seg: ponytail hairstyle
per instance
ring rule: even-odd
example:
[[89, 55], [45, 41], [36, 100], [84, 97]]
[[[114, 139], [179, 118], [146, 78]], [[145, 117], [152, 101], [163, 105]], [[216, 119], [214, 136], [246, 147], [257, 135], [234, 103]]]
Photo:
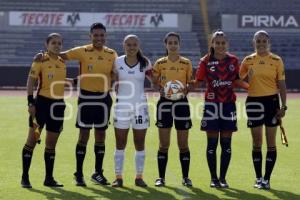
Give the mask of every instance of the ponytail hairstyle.
[[[146, 56], [145, 57], [140, 48], [139, 49], [136, 56], [137, 56], [137, 59], [140, 65], [140, 70], [141, 72], [146, 68], [149, 63], [149, 62]], [[135, 38], [138, 42], [139, 44], [140, 42], [138, 36], [133, 34], [128, 34], [130, 35], [125, 36], [123, 43], [127, 42], [125, 41], [131, 38]]]
[[225, 34], [222, 30], [218, 30], [214, 32], [213, 33], [211, 39], [211, 44], [210, 44], [211, 46], [209, 47], [209, 51], [208, 53], [209, 59], [213, 58], [215, 53], [215, 50], [212, 45], [214, 41], [214, 40], [217, 36], [221, 36], [225, 38], [227, 41], [227, 36]]
[[[164, 39], [164, 43], [167, 44], [167, 41], [170, 36], [174, 36], [178, 38], [179, 43], [180, 45], [180, 41], [181, 39], [179, 34], [175, 32], [169, 32], [165, 35]], [[166, 48], [166, 57], [168, 55], [168, 51]]]

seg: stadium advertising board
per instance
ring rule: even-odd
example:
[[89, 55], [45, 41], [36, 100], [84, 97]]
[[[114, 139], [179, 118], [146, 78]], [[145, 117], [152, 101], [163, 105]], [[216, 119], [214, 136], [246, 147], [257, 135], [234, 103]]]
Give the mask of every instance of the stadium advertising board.
[[122, 29], [149, 28], [178, 28], [178, 14], [148, 13], [87, 13], [79, 12], [75, 13], [69, 12], [46, 12], [10, 11], [9, 14], [9, 25], [12, 26], [50, 27], [54, 26], [59, 27], [89, 27], [92, 23], [96, 22], [100, 22], [104, 24], [109, 28], [116, 29]]
[[270, 29], [276, 31], [300, 31], [300, 15], [275, 15], [277, 14], [271, 15], [239, 15], [223, 14], [222, 17], [222, 26], [223, 30], [236, 31], [249, 30], [261, 28], [264, 29]]

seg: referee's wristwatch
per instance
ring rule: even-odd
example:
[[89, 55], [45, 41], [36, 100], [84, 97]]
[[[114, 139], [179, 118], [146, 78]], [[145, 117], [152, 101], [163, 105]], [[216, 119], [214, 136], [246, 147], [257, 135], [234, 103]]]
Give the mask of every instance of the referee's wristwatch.
[[288, 108], [286, 105], [285, 105], [280, 108], [286, 111]]

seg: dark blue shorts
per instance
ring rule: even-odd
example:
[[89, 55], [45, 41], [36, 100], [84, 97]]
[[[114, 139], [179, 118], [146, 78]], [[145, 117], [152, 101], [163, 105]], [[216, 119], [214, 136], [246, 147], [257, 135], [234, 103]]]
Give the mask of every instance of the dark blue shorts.
[[236, 107], [235, 103], [231, 102], [229, 103], [209, 102], [205, 102], [202, 121], [201, 122], [201, 130], [206, 131], [215, 131], [219, 132], [224, 131], [233, 131], [231, 132], [237, 131]]

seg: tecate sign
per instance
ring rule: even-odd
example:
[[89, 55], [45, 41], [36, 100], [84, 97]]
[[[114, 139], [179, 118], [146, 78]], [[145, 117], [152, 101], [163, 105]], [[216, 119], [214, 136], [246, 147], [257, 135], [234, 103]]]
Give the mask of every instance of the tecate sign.
[[101, 13], [65, 12], [48, 12], [14, 11], [10, 11], [9, 14], [9, 25], [14, 26], [51, 27], [53, 26], [58, 27], [89, 27], [93, 23], [98, 22], [102, 23], [107, 26], [107, 28], [121, 29], [144, 28], [178, 28], [178, 15], [169, 13], [168, 14], [158, 13]]
[[239, 17], [239, 27], [242, 28], [299, 28], [300, 19], [300, 15], [242, 15], [240, 16]]

